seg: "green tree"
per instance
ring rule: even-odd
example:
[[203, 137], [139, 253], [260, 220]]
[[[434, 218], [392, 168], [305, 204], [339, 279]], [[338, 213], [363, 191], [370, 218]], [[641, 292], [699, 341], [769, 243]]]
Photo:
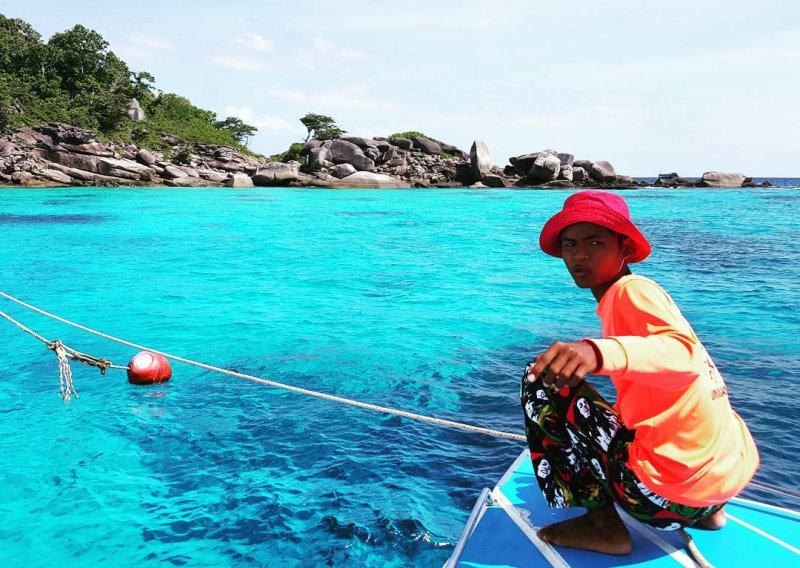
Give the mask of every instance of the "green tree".
[[[95, 127], [105, 132], [111, 132], [118, 128], [124, 118], [124, 111], [133, 94], [133, 85], [130, 78], [131, 74], [127, 65], [112, 52], [108, 50], [108, 43], [96, 32], [77, 24], [70, 30], [53, 35], [46, 45], [46, 63], [49, 68], [58, 78], [61, 89], [69, 98], [76, 113], [76, 118], [71, 121], [82, 126]], [[89, 116], [89, 123], [77, 120], [78, 116]]]
[[257, 132], [257, 128], [247, 124], [237, 117], [229, 117], [223, 120], [215, 122], [214, 126], [220, 130], [229, 131], [237, 142], [246, 146], [249, 139], [252, 136]]
[[305, 126], [308, 132], [306, 142], [313, 138], [320, 140], [327, 140], [335, 138], [347, 132], [338, 127], [332, 117], [311, 113], [309, 113], [300, 119], [301, 123]]
[[137, 73], [131, 72], [130, 76], [132, 84], [132, 97], [137, 99], [141, 105], [146, 106], [155, 99], [155, 95], [153, 93], [155, 81], [156, 81], [154, 76], [148, 72], [144, 71]]

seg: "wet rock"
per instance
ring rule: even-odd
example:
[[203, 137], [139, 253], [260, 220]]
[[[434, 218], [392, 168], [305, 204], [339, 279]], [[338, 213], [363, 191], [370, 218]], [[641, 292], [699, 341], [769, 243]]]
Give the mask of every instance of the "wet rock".
[[165, 181], [165, 184], [169, 186], [180, 187], [208, 187], [221, 185], [217, 182], [213, 182], [196, 177], [185, 176], [171, 179]]
[[252, 181], [255, 186], [279, 186], [288, 184], [298, 179], [299, 171], [299, 162], [292, 161], [287, 163], [273, 162], [265, 164], [259, 167], [256, 174], [252, 176]]
[[242, 173], [232, 173], [224, 183], [225, 187], [238, 188], [250, 188], [254, 187], [254, 183], [250, 176], [246, 174]]
[[507, 181], [502, 177], [498, 175], [494, 174], [488, 174], [483, 177], [482, 182], [487, 186], [493, 188], [503, 188], [508, 187]]
[[360, 171], [341, 179], [336, 183], [335, 187], [370, 188], [409, 188], [410, 184], [389, 176], [382, 174]]

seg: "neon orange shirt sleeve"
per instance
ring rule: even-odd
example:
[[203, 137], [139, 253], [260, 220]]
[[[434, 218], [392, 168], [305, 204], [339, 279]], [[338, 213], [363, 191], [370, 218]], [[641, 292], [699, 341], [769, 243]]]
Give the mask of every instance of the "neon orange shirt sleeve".
[[[654, 282], [640, 278], [609, 290], [616, 297], [602, 300], [598, 307], [598, 314], [604, 322], [611, 320], [615, 335], [600, 339], [588, 340], [596, 345], [602, 356], [602, 366], [597, 372], [666, 389], [684, 388], [698, 377], [702, 361], [702, 346], [692, 329], [670, 297]], [[607, 313], [601, 313], [613, 305], [614, 310]]]

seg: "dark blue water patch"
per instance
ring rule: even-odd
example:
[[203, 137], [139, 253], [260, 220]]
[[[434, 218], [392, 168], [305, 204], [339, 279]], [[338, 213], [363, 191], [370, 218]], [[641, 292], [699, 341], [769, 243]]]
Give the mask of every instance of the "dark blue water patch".
[[342, 216], [352, 217], [373, 216], [401, 216], [407, 213], [403, 211], [345, 211], [343, 212], [339, 212], [335, 215]]
[[108, 216], [104, 215], [88, 214], [64, 214], [60, 215], [46, 214], [36, 214], [32, 215], [16, 214], [6, 214], [0, 213], [0, 224], [15, 225], [63, 224], [75, 224], [80, 225], [104, 222], [108, 220]]
[[764, 200], [784, 202], [792, 202], [792, 203], [800, 201], [800, 195], [796, 195], [788, 194], [786, 195], [774, 194], [767, 195], [761, 196]]
[[320, 521], [320, 527], [335, 539], [341, 541], [321, 551], [326, 565], [345, 565], [354, 563], [358, 560], [352, 556], [353, 543], [358, 543], [369, 548], [389, 547], [401, 550], [405, 557], [419, 559], [424, 552], [437, 549], [453, 549], [453, 544], [446, 539], [431, 532], [418, 519], [408, 518], [394, 519], [386, 515], [381, 510], [373, 509], [374, 520], [368, 526], [343, 519], [334, 515], [327, 515]]

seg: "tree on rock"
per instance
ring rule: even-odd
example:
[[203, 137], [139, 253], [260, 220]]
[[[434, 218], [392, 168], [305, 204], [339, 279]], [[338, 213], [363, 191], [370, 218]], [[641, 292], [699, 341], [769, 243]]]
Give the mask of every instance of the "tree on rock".
[[247, 124], [237, 117], [229, 117], [221, 121], [217, 121], [214, 125], [219, 129], [229, 131], [237, 142], [246, 146], [250, 137], [254, 135], [258, 128]]
[[313, 138], [320, 140], [329, 140], [337, 137], [347, 132], [338, 127], [332, 117], [311, 113], [309, 113], [300, 119], [301, 123], [305, 126], [308, 132], [306, 142]]

